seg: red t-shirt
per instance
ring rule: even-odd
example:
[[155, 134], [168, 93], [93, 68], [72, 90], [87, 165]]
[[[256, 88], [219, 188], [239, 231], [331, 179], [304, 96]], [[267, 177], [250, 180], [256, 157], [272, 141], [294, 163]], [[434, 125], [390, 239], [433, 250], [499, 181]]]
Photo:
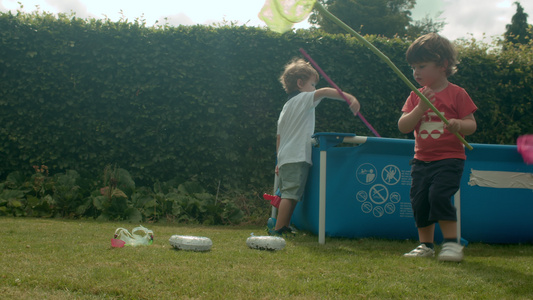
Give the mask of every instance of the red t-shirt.
[[[415, 154], [414, 158], [424, 161], [433, 161], [451, 158], [466, 159], [466, 157], [463, 144], [455, 135], [444, 128], [444, 122], [429, 108], [414, 129], [415, 143]], [[452, 119], [462, 119], [468, 115], [475, 112], [477, 108], [470, 97], [464, 89], [454, 84], [450, 83], [446, 88], [435, 95], [436, 99], [434, 105], [437, 109], [447, 120]], [[402, 112], [409, 113], [418, 105], [420, 98], [412, 91], [402, 108]], [[418, 90], [422, 91], [423, 87]]]

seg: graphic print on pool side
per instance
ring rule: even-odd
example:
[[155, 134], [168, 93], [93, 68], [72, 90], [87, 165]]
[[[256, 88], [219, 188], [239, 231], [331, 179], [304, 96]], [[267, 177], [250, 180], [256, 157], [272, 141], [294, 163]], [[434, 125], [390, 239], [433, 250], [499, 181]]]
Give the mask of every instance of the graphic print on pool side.
[[[378, 219], [386, 214], [390, 215], [398, 213], [400, 217], [412, 217], [410, 203], [400, 203], [402, 199], [401, 188], [406, 189], [406, 185], [410, 180], [410, 175], [409, 171], [402, 171], [397, 165], [389, 164], [382, 168], [379, 174], [377, 168], [372, 163], [364, 163], [359, 166], [356, 171], [356, 176], [357, 180], [362, 186], [358, 185], [359, 189], [355, 196], [357, 203], [360, 203], [361, 210], [367, 214], [371, 214]], [[383, 183], [375, 182], [380, 178]]]
[[400, 170], [397, 166], [393, 165], [388, 165], [383, 168], [381, 175], [384, 182], [389, 185], [396, 185], [401, 179], [401, 174]]
[[368, 185], [373, 183], [376, 179], [377, 170], [376, 169], [373, 165], [369, 163], [366, 163], [359, 166], [356, 172], [357, 179], [361, 184]]

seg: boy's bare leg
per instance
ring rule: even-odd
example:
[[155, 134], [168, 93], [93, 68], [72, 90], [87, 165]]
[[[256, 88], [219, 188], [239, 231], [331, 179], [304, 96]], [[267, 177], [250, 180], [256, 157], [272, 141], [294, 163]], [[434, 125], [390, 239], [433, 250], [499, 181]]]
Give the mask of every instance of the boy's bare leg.
[[296, 206], [297, 202], [293, 200], [289, 199], [281, 199], [280, 205], [278, 211], [277, 219], [276, 223], [275, 230], [279, 230], [285, 226], [289, 226], [290, 224], [290, 220]]
[[421, 243], [433, 243], [434, 241], [434, 236], [435, 224], [433, 224], [426, 227], [419, 227], [418, 229], [419, 239]]
[[438, 222], [441, 229], [444, 238], [447, 239], [457, 239], [457, 222], [455, 221], [446, 221], [442, 220]]

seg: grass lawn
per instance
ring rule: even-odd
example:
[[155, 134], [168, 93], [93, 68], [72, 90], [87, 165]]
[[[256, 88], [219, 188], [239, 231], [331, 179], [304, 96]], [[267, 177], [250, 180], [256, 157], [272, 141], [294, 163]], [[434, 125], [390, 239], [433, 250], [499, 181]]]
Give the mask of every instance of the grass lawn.
[[[431, 259], [403, 259], [402, 254], [417, 246], [417, 241], [399, 241], [372, 239], [352, 239], [326, 238], [326, 245], [318, 245], [316, 236], [300, 232], [296, 237], [286, 239], [288, 244], [282, 251], [264, 251], [249, 249], [245, 242], [252, 232], [256, 235], [265, 235], [264, 228], [255, 226], [189, 226], [170, 224], [142, 224], [155, 233], [154, 245], [111, 249], [110, 241], [117, 227], [124, 227], [131, 231], [136, 225], [123, 223], [52, 219], [16, 218], [0, 217], [1, 240], [0, 247], [0, 298], [7, 299], [277, 299], [533, 299], [533, 245], [492, 245], [472, 243], [465, 249], [465, 260], [460, 263], [446, 263]], [[167, 240], [174, 234], [209, 237], [214, 243], [210, 252], [193, 252], [174, 250]]]

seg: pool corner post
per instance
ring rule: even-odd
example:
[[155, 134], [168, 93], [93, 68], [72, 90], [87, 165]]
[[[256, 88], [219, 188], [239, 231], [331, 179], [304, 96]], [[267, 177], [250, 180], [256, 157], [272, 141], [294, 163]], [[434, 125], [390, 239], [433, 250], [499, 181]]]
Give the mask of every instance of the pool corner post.
[[[348, 139], [353, 139], [357, 136], [355, 134], [339, 133], [317, 133], [312, 136], [315, 140], [315, 145], [319, 144], [318, 147], [320, 152], [319, 161], [319, 205], [318, 240], [319, 244], [325, 244], [326, 226], [326, 193], [327, 153], [327, 149], [335, 146], [343, 142]], [[361, 139], [366, 141], [366, 138]]]
[[319, 221], [318, 236], [319, 236], [318, 240], [319, 244], [325, 244], [325, 223], [326, 215], [325, 211], [326, 207], [326, 169], [327, 151], [321, 148], [320, 153], [320, 169], [319, 174], [320, 172], [319, 185]]
[[[279, 175], [275, 174], [273, 189], [273, 194], [271, 195], [276, 195], [279, 185], [279, 181], [278, 176]], [[277, 218], [277, 214], [278, 210], [276, 207], [272, 206], [271, 213], [271, 218]]]
[[460, 244], [462, 240], [461, 231], [461, 210], [460, 187], [454, 196], [454, 204], [456, 208], [457, 220], [457, 226], [456, 230], [457, 234], [457, 239]]

